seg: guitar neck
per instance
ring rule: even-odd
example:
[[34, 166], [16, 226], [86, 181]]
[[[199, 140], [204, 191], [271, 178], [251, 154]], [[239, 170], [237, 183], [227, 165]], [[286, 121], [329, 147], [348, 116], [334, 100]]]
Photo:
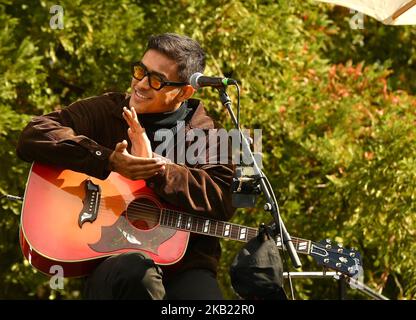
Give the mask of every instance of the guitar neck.
[[[232, 223], [211, 219], [201, 217], [178, 211], [167, 209], [162, 209], [160, 221], [160, 225], [166, 227], [189, 232], [212, 236], [225, 239], [229, 239], [243, 242], [247, 242], [258, 235], [258, 229]], [[291, 237], [295, 248], [298, 253], [305, 254], [310, 254], [312, 244], [310, 240], [293, 237]], [[277, 238], [277, 246], [282, 249], [282, 243], [279, 235]]]

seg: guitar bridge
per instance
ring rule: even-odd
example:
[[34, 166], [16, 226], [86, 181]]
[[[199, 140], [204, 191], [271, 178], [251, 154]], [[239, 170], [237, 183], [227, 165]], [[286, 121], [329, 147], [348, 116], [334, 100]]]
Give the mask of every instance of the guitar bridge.
[[86, 222], [93, 222], [97, 219], [99, 205], [100, 201], [101, 193], [100, 187], [92, 182], [89, 178], [85, 182], [85, 197], [83, 201], [84, 206], [79, 214], [78, 224], [81, 229], [82, 225]]

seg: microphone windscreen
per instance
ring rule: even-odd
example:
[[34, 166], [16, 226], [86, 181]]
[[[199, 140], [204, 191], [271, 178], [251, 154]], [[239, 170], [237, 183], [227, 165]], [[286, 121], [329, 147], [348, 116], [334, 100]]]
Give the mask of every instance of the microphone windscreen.
[[192, 74], [189, 80], [190, 85], [195, 89], [198, 90], [200, 86], [198, 84], [198, 78], [204, 74], [197, 72], [193, 74]]

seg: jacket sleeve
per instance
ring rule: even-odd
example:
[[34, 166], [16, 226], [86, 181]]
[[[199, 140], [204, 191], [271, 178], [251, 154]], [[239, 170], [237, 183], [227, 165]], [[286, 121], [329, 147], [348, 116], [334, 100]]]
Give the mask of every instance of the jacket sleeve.
[[231, 194], [231, 187], [233, 172], [231, 167], [224, 165], [209, 165], [198, 168], [192, 168], [174, 163], [166, 164], [166, 170], [161, 174], [148, 179], [146, 184], [156, 192], [160, 197], [168, 202], [183, 208], [187, 212], [210, 217], [211, 218], [222, 220], [229, 220], [234, 212], [232, 205]]
[[31, 122], [27, 125], [20, 135], [16, 151], [18, 156], [23, 160], [30, 162], [35, 161], [47, 164], [61, 166], [75, 171], [82, 172], [101, 179], [105, 179], [110, 173], [107, 168], [108, 166], [108, 160], [113, 150], [99, 144], [90, 138], [94, 134], [96, 121], [94, 115], [94, 98], [76, 102], [64, 110], [56, 111], [46, 115], [34, 117]]
[[[231, 187], [234, 169], [232, 162], [232, 157], [231, 140], [228, 140], [228, 151], [227, 155], [221, 154], [221, 149], [219, 143], [205, 144], [206, 158], [206, 164], [197, 163], [193, 165], [186, 165], [168, 162], [165, 171], [161, 174], [152, 177], [146, 180], [148, 186], [159, 196], [166, 201], [179, 207], [189, 213], [203, 216], [224, 221], [230, 219], [235, 210], [232, 206], [232, 192]], [[217, 149], [216, 156], [210, 158], [210, 144], [212, 148]]]

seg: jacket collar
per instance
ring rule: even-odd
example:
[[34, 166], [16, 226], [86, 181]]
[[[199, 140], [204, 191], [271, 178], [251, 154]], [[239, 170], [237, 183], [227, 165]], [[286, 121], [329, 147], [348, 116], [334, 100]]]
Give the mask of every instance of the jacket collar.
[[203, 105], [203, 103], [196, 99], [188, 99], [188, 104], [194, 111], [193, 115], [189, 123], [189, 127], [192, 128], [211, 129], [215, 128], [215, 125], [213, 120], [207, 113]]
[[[213, 119], [208, 115], [201, 101], [197, 99], [188, 99], [188, 106], [193, 110], [193, 114], [188, 124], [189, 128], [213, 129], [215, 126]], [[120, 97], [120, 101], [116, 102], [117, 106], [118, 107], [113, 109], [113, 115], [118, 118], [124, 121], [124, 119], [122, 116], [123, 111], [123, 107], [128, 107], [131, 94], [127, 94], [123, 97]]]

